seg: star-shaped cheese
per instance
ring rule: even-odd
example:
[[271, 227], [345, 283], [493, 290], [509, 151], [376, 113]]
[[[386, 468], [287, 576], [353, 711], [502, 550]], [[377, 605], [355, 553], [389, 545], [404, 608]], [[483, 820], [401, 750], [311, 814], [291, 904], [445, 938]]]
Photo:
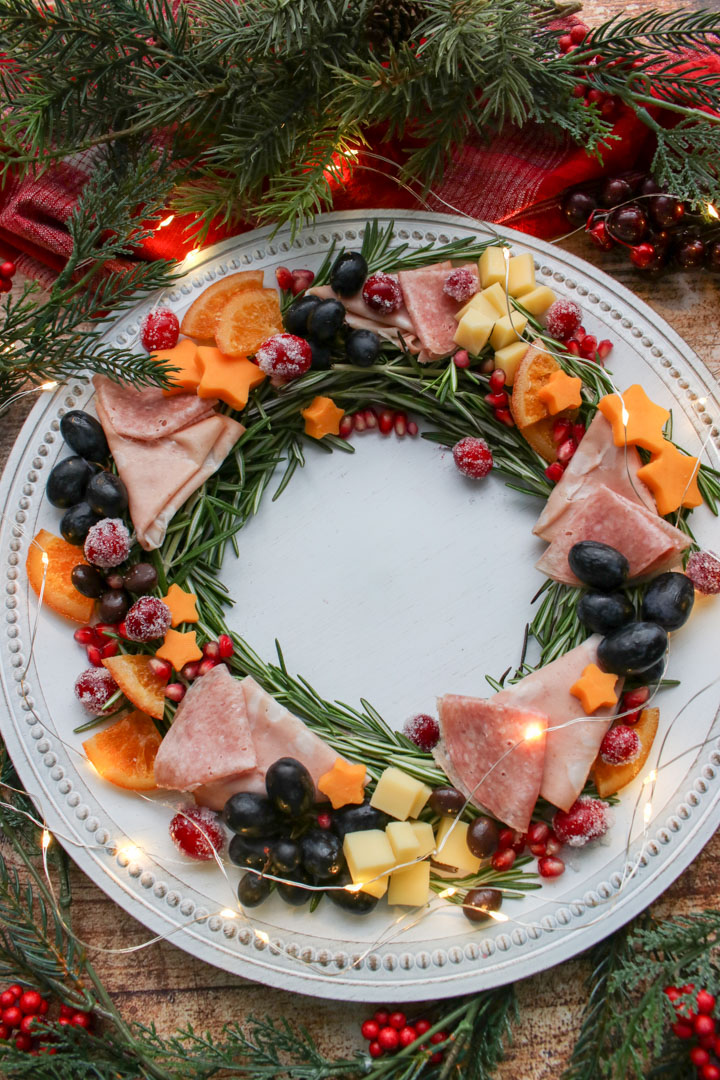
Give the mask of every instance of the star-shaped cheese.
[[580, 700], [586, 715], [591, 715], [600, 708], [606, 706], [611, 706], [617, 703], [618, 698], [615, 688], [617, 676], [611, 673], [605, 673], [594, 663], [585, 667], [581, 677], [570, 689], [570, 693]]
[[170, 628], [166, 633], [163, 645], [155, 652], [158, 658], [169, 661], [174, 669], [179, 673], [185, 664], [202, 658], [202, 652], [196, 644], [196, 632], [179, 632]]
[[320, 777], [317, 783], [318, 790], [329, 798], [334, 810], [349, 804], [361, 804], [364, 800], [364, 784], [366, 773], [365, 765], [355, 765], [341, 758], [337, 758], [331, 770]]
[[599, 400], [598, 408], [612, 426], [613, 440], [616, 446], [632, 445], [639, 446], [654, 453], [660, 453], [665, 442], [663, 429], [671, 414], [667, 410], [651, 401], [638, 383], [627, 389], [623, 394], [609, 394]]
[[554, 415], [565, 410], [579, 408], [582, 403], [581, 391], [582, 381], [579, 377], [574, 377], [559, 369], [553, 373], [545, 384], [538, 391], [538, 396], [545, 404], [549, 413]]
[[170, 610], [172, 618], [171, 626], [175, 627], [184, 622], [193, 623], [197, 622], [199, 618], [196, 606], [197, 598], [195, 594], [186, 591], [174, 582], [169, 588], [167, 595], [162, 598]]
[[329, 434], [339, 434], [341, 420], [344, 414], [343, 410], [335, 405], [334, 401], [328, 397], [317, 396], [306, 409], [302, 410], [301, 414], [305, 420], [305, 431], [311, 438], [320, 439]]
[[703, 502], [697, 483], [699, 460], [695, 457], [685, 455], [666, 439], [661, 450], [649, 463], [638, 469], [638, 476], [652, 491], [660, 515], [664, 516], [673, 512], [682, 506], [690, 508], [698, 506]]
[[243, 409], [247, 404], [250, 391], [264, 380], [266, 376], [257, 365], [245, 358], [236, 358], [226, 357], [218, 348], [207, 346], [197, 346], [198, 358], [202, 373], [197, 392], [201, 398], [218, 398], [238, 410]]
[[169, 375], [173, 388], [163, 390], [164, 396], [171, 396], [182, 392], [195, 391], [200, 381], [201, 369], [198, 360], [198, 346], [188, 338], [182, 340], [173, 348], [161, 350], [154, 355], [155, 361], [164, 361], [180, 370]]

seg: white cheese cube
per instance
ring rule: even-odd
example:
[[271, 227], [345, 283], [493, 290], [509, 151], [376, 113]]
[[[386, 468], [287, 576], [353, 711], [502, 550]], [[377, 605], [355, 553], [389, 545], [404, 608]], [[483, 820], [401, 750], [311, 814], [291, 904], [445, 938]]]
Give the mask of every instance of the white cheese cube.
[[376, 881], [372, 880], [385, 873], [396, 865], [396, 860], [390, 841], [383, 830], [375, 829], [355, 832], [346, 835], [343, 842], [343, 851], [353, 883], [363, 885], [363, 890], [377, 896], [382, 896], [387, 888], [387, 876]]
[[506, 385], [512, 385], [514, 381], [516, 371], [520, 362], [525, 355], [529, 346], [527, 341], [523, 340], [517, 340], [503, 348], [496, 351], [494, 358], [496, 368], [501, 369], [505, 372], [506, 380]]
[[409, 817], [414, 818], [418, 817], [432, 793], [432, 788], [423, 784], [418, 791], [415, 799], [410, 810]]
[[495, 350], [499, 350], [517, 341], [528, 322], [527, 318], [518, 312], [514, 311], [511, 316], [505, 316], [497, 321], [491, 332], [490, 339], [490, 343]]
[[431, 824], [427, 822], [416, 822], [409, 823], [414, 833], [418, 843], [419, 849], [415, 857], [423, 857], [428, 855], [434, 851], [436, 845], [434, 832]]
[[503, 278], [502, 284], [497, 282], [485, 289], [478, 295], [488, 302], [495, 310], [499, 316], [508, 315], [508, 299], [505, 291]]
[[394, 854], [396, 863], [403, 863], [411, 861], [420, 855], [420, 843], [411, 824], [407, 821], [395, 821], [388, 824], [385, 830]]
[[474, 354], [478, 354], [486, 344], [493, 329], [494, 321], [481, 313], [470, 308], [460, 320], [457, 329], [454, 339], [457, 344]]
[[497, 318], [499, 314], [492, 302], [482, 293], [477, 293], [456, 313], [455, 317], [458, 321], [469, 311], [477, 311], [490, 320], [494, 322]]
[[504, 287], [505, 279], [505, 264], [504, 248], [500, 246], [489, 246], [480, 257], [478, 264], [481, 285], [483, 289], [496, 283], [501, 283]]
[[363, 884], [360, 891], [367, 893], [379, 899], [384, 896], [388, 889], [389, 879], [389, 874], [385, 875], [375, 880]]
[[390, 877], [390, 883], [388, 893], [388, 903], [392, 905], [400, 905], [414, 907], [418, 907], [427, 903], [429, 896], [430, 865], [428, 861], [423, 861], [412, 866], [395, 872]]
[[544, 313], [556, 299], [555, 295], [551, 289], [547, 286], [542, 285], [537, 287], [522, 296], [521, 303], [523, 307], [532, 314], [537, 316]]
[[380, 778], [370, 801], [372, 807], [384, 812], [401, 821], [406, 820], [411, 814], [415, 805], [419, 802], [421, 810], [432, 791], [420, 781], [397, 768], [392, 766], [385, 769]]
[[535, 279], [534, 262], [532, 254], [528, 252], [511, 258], [509, 263], [508, 290], [513, 297], [521, 297], [535, 288]]
[[480, 860], [471, 853], [467, 845], [468, 823], [449, 817], [443, 817], [438, 830], [436, 844], [437, 851], [433, 856], [433, 862], [444, 868], [440, 872], [440, 876], [449, 877], [464, 877], [478, 872], [480, 865]]

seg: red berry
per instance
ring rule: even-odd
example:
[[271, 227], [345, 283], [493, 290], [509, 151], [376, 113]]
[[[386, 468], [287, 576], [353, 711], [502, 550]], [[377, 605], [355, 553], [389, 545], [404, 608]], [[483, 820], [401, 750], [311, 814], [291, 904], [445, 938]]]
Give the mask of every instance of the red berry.
[[604, 801], [587, 796], [581, 796], [568, 811], [557, 811], [553, 819], [553, 830], [560, 841], [571, 846], [583, 846], [588, 842], [604, 835], [610, 824], [609, 805]]
[[527, 837], [528, 843], [533, 844], [545, 844], [550, 835], [550, 828], [545, 822], [536, 822], [531, 824], [528, 830]]
[[64, 1004], [60, 1006], [60, 1016], [66, 1018], [70, 1018], [77, 1011], [74, 1007]]
[[403, 302], [403, 294], [397, 277], [383, 272], [378, 272], [369, 276], [363, 285], [362, 294], [364, 302], [370, 309], [379, 314], [388, 315], [399, 309]]
[[580, 83], [576, 83], [571, 92], [572, 96], [578, 98], [584, 97], [586, 90], [586, 88], [582, 82], [578, 82]]
[[0, 267], [0, 277], [8, 280], [13, 277], [16, 272], [16, 265], [11, 261], [4, 261]]
[[171, 625], [172, 617], [170, 609], [163, 601], [156, 597], [147, 595], [139, 598], [130, 608], [125, 619], [125, 632], [128, 639], [133, 641], [146, 642], [163, 637]]
[[32, 1048], [32, 1038], [27, 1034], [19, 1034], [15, 1039], [15, 1043], [16, 1049], [22, 1052], [29, 1052]]
[[568, 438], [558, 446], [557, 453], [557, 462], [563, 466], [567, 465], [574, 455], [577, 449], [577, 444], [573, 438]]
[[30, 990], [24, 992], [18, 1002], [19, 1009], [26, 1015], [33, 1015], [38, 1012], [42, 1000], [40, 994], [34, 990]]
[[385, 1026], [380, 1029], [377, 1041], [384, 1051], [391, 1052], [397, 1050], [399, 1046], [399, 1036], [397, 1030], [390, 1026]]
[[87, 710], [94, 715], [98, 714], [117, 690], [118, 686], [111, 674], [106, 668], [97, 666], [89, 668], [80, 674], [76, 679], [74, 689], [76, 697]]
[[373, 1017], [380, 1027], [387, 1026], [389, 1018], [389, 1011], [385, 1010], [378, 1010], [374, 1013], [374, 1017]]
[[506, 372], [501, 368], [496, 368], [489, 374], [489, 384], [490, 390], [494, 393], [498, 393], [503, 390], [506, 384]]
[[448, 1037], [447, 1033], [440, 1031], [432, 1035], [429, 1040], [431, 1044], [436, 1045], [443, 1043], [447, 1041]]
[[38, 1014], [42, 1016], [46, 1015], [49, 1009], [49, 1004], [47, 1000], [41, 998], [41, 1003], [38, 1012]]
[[477, 274], [464, 267], [453, 269], [449, 274], [443, 286], [443, 292], [460, 303], [465, 303], [478, 292], [478, 283]]
[[376, 1039], [379, 1031], [379, 1025], [375, 1020], [369, 1019], [364, 1022], [361, 1027], [361, 1033], [364, 1038], [370, 1041]]
[[708, 1015], [701, 1013], [694, 1018], [693, 1025], [695, 1034], [700, 1037], [714, 1035], [715, 1031], [715, 1021]]
[[597, 89], [590, 89], [586, 96], [586, 99], [589, 104], [601, 105], [605, 97], [604, 93]]
[[716, 1040], [714, 1035], [711, 1034], [698, 1037], [698, 1045], [705, 1050], [712, 1051], [715, 1045]]
[[474, 479], [485, 478], [493, 467], [493, 457], [488, 445], [484, 439], [472, 436], [467, 436], [458, 442], [453, 448], [453, 456], [456, 467], [465, 475]]
[[689, 1055], [691, 1063], [698, 1068], [706, 1064], [710, 1061], [710, 1056], [707, 1050], [697, 1046], [691, 1049]]
[[276, 269], [275, 274], [277, 283], [280, 289], [284, 291], [287, 291], [291, 289], [293, 279], [291, 271], [287, 267], [281, 266]]
[[469, 367], [471, 362], [468, 351], [464, 349], [458, 349], [453, 355], [453, 361], [456, 367], [463, 369]]
[[570, 30], [569, 36], [573, 44], [581, 44], [587, 35], [588, 31], [588, 27], [582, 23], [576, 23]]
[[11, 281], [9, 279], [0, 277], [0, 293], [7, 293], [11, 291], [12, 285]]
[[608, 731], [603, 738], [599, 751], [601, 759], [607, 764], [614, 765], [626, 764], [637, 759], [640, 753], [641, 747], [639, 736], [634, 728], [623, 724], [619, 724]]
[[498, 871], [510, 869], [513, 865], [517, 856], [516, 852], [511, 847], [498, 851], [492, 856], [491, 862], [493, 869]]
[[598, 221], [586, 230], [590, 238], [601, 250], [608, 251], [614, 247], [614, 240], [608, 231], [604, 221]]
[[3, 1010], [2, 1015], [2, 1022], [10, 1029], [18, 1027], [22, 1020], [22, 1014], [19, 1008], [15, 1004]]
[[155, 657], [151, 657], [149, 660], [149, 667], [158, 678], [164, 681], [169, 680], [172, 672], [172, 667], [169, 661]]
[[178, 813], [171, 821], [169, 828], [171, 838], [180, 851], [195, 859], [207, 861], [223, 849], [225, 842], [225, 834], [214, 813], [206, 808], [198, 806], [189, 806], [184, 808], [182, 813]]
[[432, 1025], [428, 1020], [423, 1018], [415, 1022], [414, 1026], [417, 1036], [421, 1036], [425, 1034], [432, 1026]]
[[407, 1020], [406, 1015], [399, 1011], [397, 1011], [390, 1014], [388, 1022], [391, 1027], [399, 1031], [406, 1026]]
[[630, 248], [630, 261], [637, 267], [643, 269], [647, 268], [654, 260], [656, 256], [656, 251], [654, 245], [644, 242]]
[[720, 560], [709, 552], [701, 551], [691, 553], [685, 571], [686, 575], [691, 579], [696, 590], [705, 596], [720, 593]]
[[551, 336], [561, 341], [569, 339], [580, 324], [582, 316], [580, 308], [576, 302], [568, 299], [558, 299], [551, 304], [546, 314], [546, 329]]
[[186, 689], [182, 683], [169, 683], [165, 688], [164, 695], [167, 698], [175, 703], [179, 703], [185, 695]]
[[556, 461], [547, 466], [544, 472], [546, 476], [553, 484], [557, 484], [563, 476], [564, 471], [564, 467], [560, 462]]
[[4, 1041], [8, 1039], [10, 1034], [10, 1029], [4, 1024], [0, 1024], [0, 1040]]
[[429, 1060], [430, 1064], [440, 1064], [443, 1060], [443, 1052], [435, 1052], [430, 1056]]
[[701, 1068], [700, 1075], [701, 1080], [720, 1080], [720, 1068], [714, 1064], [708, 1063]]
[[715, 1056], [720, 1058], [720, 1036], [714, 1040], [713, 1047], [712, 1048]]
[[597, 350], [600, 360], [605, 360], [613, 348], [612, 342], [607, 339], [604, 339], [598, 343]]
[[324, 830], [329, 830], [332, 826], [332, 819], [329, 813], [325, 812], [322, 812], [317, 815], [316, 822], [318, 827]]
[[120, 518], [104, 518], [91, 527], [87, 535], [84, 546], [85, 557], [91, 564], [103, 568], [115, 567], [127, 559], [130, 551], [130, 536], [127, 526]]
[[5, 990], [0, 995], [0, 1010], [13, 1006], [14, 1006], [17, 1000], [14, 994], [9, 990]]
[[75, 630], [73, 636], [75, 641], [84, 646], [93, 644], [97, 644], [98, 638], [96, 628], [89, 626], [85, 626]]
[[569, 33], [561, 35], [558, 39], [558, 45], [562, 53], [566, 53], [569, 52], [573, 43]]
[[542, 877], [549, 878], [554, 878], [563, 874], [565, 869], [565, 863], [561, 859], [554, 856], [546, 855], [538, 859], [538, 871]]
[[716, 1002], [714, 995], [710, 994], [707, 990], [701, 989], [698, 993], [696, 1001], [697, 1008], [699, 1013], [711, 1015], [714, 1010]]
[[294, 297], [303, 292], [312, 285], [315, 276], [313, 271], [306, 269], [292, 270], [290, 289]]
[[20, 1032], [26, 1034], [31, 1035], [33, 1026], [37, 1024], [37, 1016], [33, 1014], [31, 1015], [25, 1015], [20, 1024]]
[[234, 652], [234, 644], [232, 638], [226, 634], [222, 634], [218, 639], [219, 654], [221, 659], [225, 660], [231, 658]]
[[89, 1013], [81, 1011], [75, 1011], [70, 1018], [70, 1026], [88, 1029], [92, 1026], [92, 1018]]
[[378, 418], [378, 426], [381, 434], [386, 435], [392, 431], [394, 426], [395, 414], [393, 410], [388, 409], [384, 409], [380, 411]]
[[416, 1030], [413, 1026], [404, 1026], [399, 1032], [399, 1041], [402, 1048], [406, 1047], [416, 1040], [418, 1034]]
[[309, 343], [304, 339], [292, 334], [284, 333], [274, 335], [263, 342], [256, 352], [256, 360], [260, 369], [267, 374], [289, 379], [299, 377], [310, 369], [312, 361], [312, 351]]
[[383, 1055], [383, 1049], [377, 1040], [371, 1042], [368, 1048], [368, 1051], [371, 1057], [378, 1058]]
[[161, 350], [174, 348], [178, 341], [179, 331], [179, 322], [177, 316], [168, 309], [159, 309], [148, 314], [145, 319], [142, 328], [142, 345], [151, 354]]
[[438, 721], [432, 716], [425, 714], [418, 714], [404, 723], [403, 732], [409, 740], [421, 750], [430, 751], [436, 746], [440, 736]]

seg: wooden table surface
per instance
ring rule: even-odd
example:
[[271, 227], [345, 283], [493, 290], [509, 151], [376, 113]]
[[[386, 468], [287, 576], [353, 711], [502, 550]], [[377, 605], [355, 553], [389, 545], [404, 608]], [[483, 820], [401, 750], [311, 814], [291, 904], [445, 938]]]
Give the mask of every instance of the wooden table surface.
[[[217, 1033], [223, 1021], [267, 1013], [305, 1024], [328, 1055], [339, 1056], [365, 1045], [359, 1035], [359, 1022], [372, 1012], [372, 1008], [320, 1000], [269, 988], [225, 973], [196, 959], [166, 941], [130, 955], [110, 955], [98, 952], [91, 959], [127, 1018], [155, 1023], [161, 1032], [168, 1033], [187, 1024]], [[499, 1080], [554, 1080], [561, 1075], [574, 1043], [585, 994], [583, 986], [589, 967], [583, 956], [520, 983], [517, 988], [521, 1011], [512, 1048], [497, 1074]], [[561, 246], [609, 272], [643, 299], [679, 332], [715, 375], [720, 378], [720, 340], [717, 333], [718, 277], [705, 273], [668, 273], [659, 279], [646, 277], [631, 268], [623, 256], [601, 254], [581, 235], [563, 242]], [[106, 948], [122, 948], [148, 940], [149, 932], [117, 906], [79, 870], [72, 873], [74, 929], [81, 938]], [[652, 908], [659, 917], [699, 910], [717, 904], [717, 860], [720, 856], [720, 838], [716, 835], [696, 861]], [[589, 0], [582, 13], [590, 25], [622, 10], [631, 15], [650, 8], [648, 3]], [[0, 420], [0, 469], [31, 403], [22, 403]], [[668, 10], [678, 8], [674, 0], [658, 0], [653, 7]], [[687, 5], [720, 11], [720, 0]]]

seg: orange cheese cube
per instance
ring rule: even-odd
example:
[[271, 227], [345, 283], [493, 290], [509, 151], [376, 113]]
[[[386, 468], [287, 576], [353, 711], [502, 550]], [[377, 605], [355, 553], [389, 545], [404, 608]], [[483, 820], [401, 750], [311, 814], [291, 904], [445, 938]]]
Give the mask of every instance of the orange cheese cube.
[[579, 408], [582, 402], [581, 394], [582, 380], [578, 377], [573, 377], [560, 369], [551, 374], [550, 378], [538, 391], [538, 396], [545, 404], [549, 413], [554, 415], [565, 410]]
[[219, 349], [209, 346], [198, 346], [197, 351], [202, 373], [197, 392], [201, 398], [218, 398], [235, 409], [242, 410], [247, 404], [250, 391], [264, 380], [266, 376], [257, 365], [245, 358], [233, 358], [225, 356]]
[[665, 516], [682, 507], [692, 508], [702, 504], [702, 497], [697, 484], [697, 476], [699, 468], [699, 459], [684, 454], [671, 443], [665, 439], [660, 452], [652, 457], [652, 461], [638, 469], [638, 476], [652, 491], [660, 515]]
[[609, 394], [599, 400], [598, 409], [612, 425], [613, 441], [616, 446], [636, 445], [655, 453], [660, 453], [665, 442], [663, 429], [670, 416], [669, 411], [652, 402], [639, 384], [635, 384], [627, 389], [623, 394]]
[[329, 434], [339, 434], [341, 420], [345, 412], [335, 404], [330, 397], [316, 396], [308, 407], [302, 410], [301, 414], [305, 420], [305, 431], [308, 436], [316, 439], [320, 439]]
[[591, 715], [602, 707], [608, 707], [617, 703], [618, 697], [615, 687], [619, 678], [614, 674], [604, 672], [594, 663], [585, 667], [580, 679], [576, 681], [570, 689], [570, 693], [579, 699], [586, 715]]
[[166, 362], [179, 370], [169, 376], [173, 387], [163, 390], [164, 396], [171, 396], [182, 392], [195, 391], [200, 381], [201, 369], [198, 360], [198, 348], [194, 341], [184, 338], [174, 348], [162, 350], [153, 355], [155, 360]]

